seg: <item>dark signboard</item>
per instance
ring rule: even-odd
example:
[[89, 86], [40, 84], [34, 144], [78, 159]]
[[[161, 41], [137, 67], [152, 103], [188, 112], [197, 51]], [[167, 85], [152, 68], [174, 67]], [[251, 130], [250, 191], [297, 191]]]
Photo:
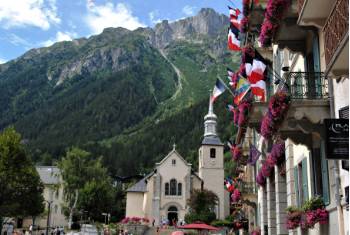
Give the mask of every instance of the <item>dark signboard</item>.
[[329, 159], [349, 159], [349, 120], [347, 119], [325, 119], [324, 121], [325, 125], [326, 137], [326, 158]]

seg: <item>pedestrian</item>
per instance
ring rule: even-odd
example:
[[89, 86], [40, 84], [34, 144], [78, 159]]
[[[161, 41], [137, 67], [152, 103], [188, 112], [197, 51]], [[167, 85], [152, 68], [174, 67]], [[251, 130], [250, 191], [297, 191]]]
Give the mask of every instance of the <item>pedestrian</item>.
[[160, 229], [157, 225], [156, 234], [159, 235], [160, 233]]
[[155, 219], [153, 217], [152, 226], [153, 228], [155, 224]]

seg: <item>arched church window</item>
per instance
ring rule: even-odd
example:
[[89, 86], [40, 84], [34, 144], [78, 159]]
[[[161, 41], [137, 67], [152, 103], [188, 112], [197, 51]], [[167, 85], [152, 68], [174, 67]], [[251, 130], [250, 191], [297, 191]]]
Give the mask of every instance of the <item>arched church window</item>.
[[210, 151], [210, 158], [216, 158], [216, 149], [215, 148], [211, 148]]
[[177, 189], [176, 191], [177, 187], [177, 181], [175, 179], [171, 179], [173, 180], [170, 180], [170, 195], [177, 195], [176, 193]]
[[178, 183], [178, 195], [180, 195], [181, 197], [182, 193], [182, 183]]
[[165, 183], [165, 195], [169, 195], [169, 183]]

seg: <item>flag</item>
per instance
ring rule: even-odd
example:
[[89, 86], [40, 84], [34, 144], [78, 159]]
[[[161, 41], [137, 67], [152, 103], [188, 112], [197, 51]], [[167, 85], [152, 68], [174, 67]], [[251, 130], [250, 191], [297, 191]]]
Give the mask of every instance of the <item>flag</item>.
[[245, 64], [245, 68], [247, 76], [248, 79], [251, 85], [251, 90], [253, 94], [259, 97], [260, 97], [260, 101], [265, 101], [266, 97], [266, 83], [264, 79], [264, 73], [266, 68], [266, 64], [262, 61], [255, 58], [252, 64], [248, 63]]
[[234, 89], [236, 88], [236, 81], [237, 83], [236, 79], [237, 81], [236, 76], [237, 76], [236, 73], [229, 68], [227, 68], [228, 77], [227, 77], [229, 81], [230, 86]]
[[218, 96], [220, 96], [226, 89], [226, 87], [224, 83], [219, 79], [217, 79], [215, 86], [213, 90], [212, 96], [211, 98], [211, 102], [214, 102]]
[[230, 21], [238, 30], [240, 27], [240, 21], [238, 20], [238, 16], [239, 16], [241, 12], [240, 11], [238, 8], [234, 8], [236, 9], [229, 7], [231, 6], [228, 6], [229, 10]]
[[228, 30], [228, 48], [231, 50], [235, 51], [239, 51], [241, 50], [240, 46], [239, 33], [239, 29], [232, 24], [230, 24], [230, 26]]
[[234, 185], [231, 179], [227, 178], [224, 180], [224, 182], [226, 187], [229, 192], [232, 192], [234, 189]]
[[264, 80], [260, 80], [260, 81], [254, 84], [251, 84], [251, 90], [253, 95], [254, 93], [254, 95], [259, 97], [261, 102], [265, 102], [266, 100], [266, 82]]
[[251, 84], [255, 83], [261, 80], [264, 80], [264, 74], [266, 67], [266, 66], [262, 61], [255, 59], [253, 59], [253, 63], [252, 64], [248, 63], [245, 64], [246, 72], [248, 79]]
[[247, 163], [251, 165], [255, 165], [256, 162], [259, 158], [261, 154], [261, 152], [257, 149], [255, 145], [250, 144], [250, 152], [249, 157], [247, 161]]
[[245, 95], [246, 95], [250, 88], [250, 84], [249, 83], [244, 77], [240, 76], [238, 82], [237, 81], [237, 86], [235, 92], [234, 102], [237, 106], [239, 104]]
[[230, 112], [234, 112], [234, 107], [232, 105], [228, 104], [227, 107], [227, 108]]

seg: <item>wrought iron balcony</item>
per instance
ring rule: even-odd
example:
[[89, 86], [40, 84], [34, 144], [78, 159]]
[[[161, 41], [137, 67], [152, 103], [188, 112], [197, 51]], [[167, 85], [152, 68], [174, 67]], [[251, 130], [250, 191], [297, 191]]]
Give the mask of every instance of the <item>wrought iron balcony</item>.
[[[334, 66], [333, 70], [348, 70], [348, 48], [343, 48], [346, 43], [348, 43], [349, 11], [349, 4], [348, 0], [337, 0], [325, 25], [323, 29], [325, 45], [325, 58], [327, 67]], [[339, 64], [337, 67], [336, 62], [337, 59]], [[344, 54], [344, 56], [339, 56], [339, 54]], [[341, 63], [343, 60], [344, 64]], [[347, 75], [347, 71], [345, 72]]]
[[307, 99], [311, 100], [320, 99], [328, 99], [328, 81], [323, 72], [290, 72], [287, 78], [286, 83], [288, 87], [288, 90], [291, 96], [291, 99]]
[[257, 194], [257, 188], [255, 182], [242, 182], [241, 187], [240, 185], [240, 189], [242, 193], [243, 194]]

